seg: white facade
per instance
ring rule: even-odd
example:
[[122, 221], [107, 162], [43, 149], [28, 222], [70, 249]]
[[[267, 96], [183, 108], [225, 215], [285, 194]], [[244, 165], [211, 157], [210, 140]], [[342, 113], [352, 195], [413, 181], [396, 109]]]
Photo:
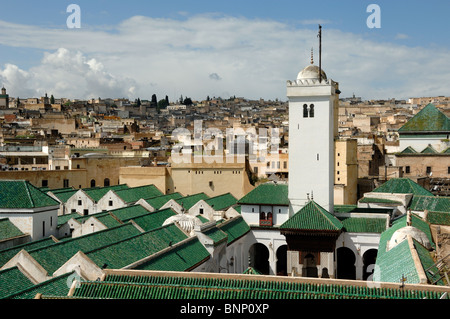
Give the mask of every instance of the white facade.
[[308, 197], [312, 199], [332, 214], [333, 213], [334, 193], [334, 140], [337, 135], [337, 110], [339, 97], [338, 93], [338, 83], [327, 79], [325, 74], [322, 70], [322, 81], [320, 82], [318, 76], [319, 71], [317, 67], [310, 65], [300, 72], [296, 81], [287, 81], [287, 94], [289, 101], [289, 194], [289, 198], [291, 205], [291, 215], [299, 211], [308, 201]]

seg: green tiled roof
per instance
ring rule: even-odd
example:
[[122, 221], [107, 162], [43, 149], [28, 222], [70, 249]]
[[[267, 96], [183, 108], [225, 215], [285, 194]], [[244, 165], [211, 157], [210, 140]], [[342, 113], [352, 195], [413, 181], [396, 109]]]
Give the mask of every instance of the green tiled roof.
[[288, 192], [288, 185], [284, 184], [265, 183], [260, 185], [241, 198], [238, 202], [240, 205], [245, 204], [275, 205], [285, 206], [289, 205]]
[[228, 245], [229, 245], [246, 234], [250, 231], [250, 227], [249, 226], [242, 217], [243, 216], [237, 216], [225, 222], [221, 223], [217, 225], [219, 229], [220, 229], [225, 233], [227, 234]]
[[442, 112], [431, 103], [427, 105], [419, 112], [398, 130], [399, 133], [416, 132], [437, 132], [450, 131], [450, 119]]
[[64, 215], [58, 215], [58, 226], [61, 226], [68, 222], [71, 218], [77, 219], [83, 216], [79, 214], [75, 212], [76, 213], [72, 213]]
[[67, 189], [63, 190], [57, 191], [51, 190], [46, 192], [49, 193], [51, 193], [63, 203], [66, 203], [68, 199], [74, 195], [78, 190], [70, 189]]
[[146, 199], [144, 200], [149, 204], [156, 210], [158, 210], [171, 199], [178, 199], [184, 197], [179, 193], [177, 192], [175, 193], [159, 196], [154, 197]]
[[27, 181], [15, 180], [12, 181], [8, 180], [0, 180], [0, 208], [21, 209], [19, 208], [27, 209], [59, 205], [59, 203], [48, 195], [37, 188]]
[[413, 238], [413, 243], [419, 257], [422, 266], [424, 270], [428, 270], [424, 272], [430, 284], [444, 285], [444, 283], [440, 278], [440, 274], [438, 269], [435, 265], [435, 262], [430, 254], [428, 250], [415, 240]]
[[174, 200], [179, 204], [183, 206], [183, 207], [186, 211], [188, 210], [200, 200], [205, 200], [209, 198], [209, 196], [202, 192], [203, 193], [199, 193], [188, 196]]
[[96, 281], [82, 282], [79, 288], [75, 289], [73, 297], [77, 298], [112, 299], [238, 299], [365, 299], [440, 299], [442, 292], [418, 289], [414, 290], [395, 288], [380, 288], [363, 286], [336, 284], [327, 281], [323, 283], [313, 283], [294, 280], [272, 280], [256, 275], [235, 275], [215, 277], [202, 276], [190, 277], [177, 272], [177, 276], [149, 275], [145, 276], [108, 274], [104, 281]]
[[421, 195], [434, 196], [432, 193], [410, 179], [408, 178], [392, 178], [374, 190], [372, 192], [390, 193], [394, 193], [405, 194], [411, 193], [414, 195]]
[[160, 228], [117, 241], [105, 246], [86, 252], [86, 255], [95, 263], [100, 267], [106, 264], [109, 269], [119, 269], [138, 261], [168, 247], [171, 243], [173, 245], [187, 238], [187, 237], [174, 223]]
[[450, 214], [450, 197], [434, 196], [430, 196], [414, 195], [411, 201], [409, 208], [414, 211], [424, 211], [426, 210], [436, 212], [446, 212]]
[[213, 240], [214, 244], [214, 246], [216, 246], [223, 242], [227, 240], [227, 234], [215, 226], [203, 232], [203, 234], [207, 236]]
[[450, 213], [448, 212], [429, 212], [426, 217], [427, 221], [431, 224], [439, 225], [443, 225], [450, 226]]
[[121, 208], [120, 208], [109, 211], [112, 214], [119, 220], [123, 221], [124, 222], [129, 221], [129, 220], [149, 213], [149, 211], [142, 206], [140, 205], [134, 205]]
[[48, 237], [49, 238], [45, 238], [38, 240], [34, 241], [24, 244], [15, 246], [4, 250], [0, 250], [0, 268], [3, 266], [18, 253], [23, 249], [27, 251], [47, 246], [55, 243], [55, 242], [52, 238]]
[[22, 273], [17, 266], [10, 268], [0, 271], [0, 299], [24, 289], [28, 288], [34, 285], [29, 278]]
[[407, 277], [407, 283], [419, 283], [420, 281], [419, 277], [412, 255], [409, 245], [406, 239], [387, 252], [381, 255], [377, 254], [376, 265], [373, 276], [374, 280], [385, 282], [393, 282], [400, 283], [402, 276]]
[[74, 272], [70, 272], [59, 276], [55, 277], [43, 282], [23, 290], [16, 293], [7, 297], [9, 299], [34, 299], [37, 294], [40, 293], [45, 295], [48, 297], [56, 297], [67, 296], [71, 287], [68, 286], [68, 282], [71, 276], [73, 277], [76, 276]]
[[100, 187], [86, 188], [82, 190], [95, 202], [98, 202], [108, 191], [112, 190], [118, 192], [116, 191], [126, 190], [130, 188], [125, 184], [118, 184], [120, 185], [116, 185], [105, 187]]
[[136, 267], [137, 270], [152, 270], [175, 271], [188, 271], [193, 268], [194, 268], [210, 257], [209, 253], [203, 245], [202, 245], [197, 237], [189, 238], [185, 242], [154, 258]]
[[50, 245], [46, 247], [28, 251], [28, 252], [50, 275], [52, 274], [79, 251], [86, 252], [121, 240], [141, 233], [139, 231], [135, 226], [129, 223], [120, 226], [100, 231], [74, 238]]
[[10, 218], [3, 218], [1, 219], [0, 220], [0, 241], [3, 240], [23, 235], [24, 233], [17, 228], [9, 219]]
[[373, 203], [388, 204], [401, 205], [402, 203], [403, 202], [388, 199], [382, 198], [364, 197], [360, 200], [358, 201], [361, 203]]
[[130, 203], [138, 201], [140, 199], [146, 199], [150, 198], [164, 195], [156, 186], [152, 185], [145, 185], [147, 186], [142, 186], [125, 189], [123, 189], [115, 191], [116, 195], [122, 199], [126, 203]]
[[140, 227], [145, 231], [148, 231], [161, 227], [166, 220], [171, 217], [176, 215], [178, 214], [171, 209], [172, 208], [168, 208], [159, 211], [151, 212], [147, 212], [147, 214], [137, 217], [133, 218], [133, 221]]
[[258, 275], [262, 275], [262, 273], [254, 268], [252, 267], [248, 267], [243, 273], [243, 274]]
[[418, 152], [414, 150], [415, 149], [410, 146], [408, 146], [408, 147], [404, 149], [404, 150], [399, 153], [404, 154], [415, 154]]
[[231, 193], [228, 193], [213, 197], [212, 197], [204, 201], [209, 205], [216, 211], [226, 210], [227, 209], [232, 206], [236, 204], [237, 200]]
[[382, 218], [372, 218], [350, 217], [343, 217], [339, 219], [342, 223], [344, 227], [345, 231], [349, 232], [362, 233], [381, 233], [386, 230], [386, 219]]
[[430, 145], [429, 144], [426, 148], [421, 151], [422, 154], [437, 154], [438, 152]]
[[280, 229], [293, 230], [318, 230], [333, 231], [337, 231], [342, 230], [343, 226], [342, 222], [319, 205], [313, 201], [310, 201], [301, 209], [280, 226]]

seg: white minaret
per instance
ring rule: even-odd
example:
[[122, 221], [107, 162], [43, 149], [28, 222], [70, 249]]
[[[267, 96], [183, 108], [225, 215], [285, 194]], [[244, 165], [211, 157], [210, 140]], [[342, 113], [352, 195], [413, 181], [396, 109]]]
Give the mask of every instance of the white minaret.
[[290, 202], [290, 215], [295, 214], [311, 199], [328, 211], [333, 214], [334, 194], [334, 141], [337, 136], [337, 124], [339, 93], [338, 83], [328, 79], [324, 71], [314, 64], [311, 56], [311, 64], [306, 67], [298, 73], [297, 80], [287, 82], [287, 95], [289, 102], [289, 180], [288, 195]]

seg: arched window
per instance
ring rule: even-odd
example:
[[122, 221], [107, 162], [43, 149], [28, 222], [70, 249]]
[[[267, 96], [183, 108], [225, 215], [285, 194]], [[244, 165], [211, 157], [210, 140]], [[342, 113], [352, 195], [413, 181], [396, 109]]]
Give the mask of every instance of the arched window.
[[311, 104], [310, 107], [309, 113], [309, 117], [313, 118], [314, 116], [314, 104]]
[[95, 187], [96, 183], [95, 179], [92, 179], [90, 183], [91, 188], [92, 187]]
[[109, 187], [110, 186], [110, 182], [109, 178], [105, 178], [104, 181], [104, 187]]
[[303, 107], [303, 117], [306, 118], [308, 117], [308, 108], [307, 104], [304, 104]]
[[265, 212], [260, 212], [260, 220], [266, 220], [266, 216]]

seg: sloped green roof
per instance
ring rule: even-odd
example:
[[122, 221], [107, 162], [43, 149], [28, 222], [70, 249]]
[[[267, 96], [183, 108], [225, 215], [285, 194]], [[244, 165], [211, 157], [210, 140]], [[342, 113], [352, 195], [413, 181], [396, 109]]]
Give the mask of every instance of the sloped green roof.
[[408, 178], [392, 178], [380, 186], [376, 188], [373, 192], [388, 193], [393, 193], [406, 194], [411, 193], [414, 195], [421, 195], [434, 196], [432, 193], [410, 179]]
[[417, 152], [415, 149], [410, 146], [406, 147], [403, 151], [399, 152], [402, 154], [416, 154]]
[[48, 237], [49, 238], [45, 238], [27, 243], [25, 244], [19, 245], [3, 250], [0, 251], [0, 268], [2, 267], [11, 259], [24, 248], [27, 251], [47, 246], [55, 243], [55, 242], [52, 238]]
[[358, 201], [361, 203], [374, 203], [385, 204], [402, 205], [402, 202], [389, 199], [381, 198], [368, 197], [364, 197]]
[[72, 189], [65, 189], [63, 190], [56, 191], [50, 190], [46, 192], [48, 193], [50, 192], [63, 203], [66, 203], [68, 199], [74, 195], [78, 190]]
[[219, 229], [220, 229], [225, 233], [227, 234], [228, 245], [229, 245], [246, 234], [250, 231], [250, 227], [249, 226], [242, 217], [243, 216], [237, 216], [225, 222], [221, 223], [217, 225]]
[[200, 242], [198, 238], [196, 237], [184, 241], [184, 243], [142, 264], [135, 268], [138, 270], [152, 270], [175, 271], [188, 271], [197, 266], [210, 257], [209, 253], [206, 249]]
[[237, 202], [241, 205], [243, 204], [270, 205], [289, 206], [288, 191], [288, 185], [284, 184], [265, 183], [258, 186], [243, 197]]
[[310, 230], [333, 231], [339, 231], [344, 227], [341, 221], [327, 211], [315, 202], [314, 201], [310, 201], [301, 209], [280, 226], [280, 229], [293, 230]]
[[385, 282], [393, 282], [400, 283], [403, 276], [407, 278], [407, 283], [419, 283], [420, 281], [419, 277], [409, 245], [407, 240], [404, 240], [396, 246], [380, 256], [381, 255], [377, 254], [376, 265], [373, 276], [374, 280]]
[[450, 226], [450, 213], [448, 212], [429, 212], [426, 217], [427, 221], [431, 224], [439, 225], [443, 225]]
[[22, 273], [17, 266], [10, 268], [0, 271], [0, 299], [4, 298], [9, 295], [30, 287], [34, 285], [29, 278]]
[[154, 185], [144, 185], [146, 186], [142, 186], [124, 189], [119, 190], [115, 191], [116, 195], [120, 197], [126, 203], [130, 203], [138, 201], [140, 199], [146, 199], [150, 198], [165, 195]]
[[183, 197], [180, 193], [176, 192], [177, 193], [173, 193], [165, 195], [158, 196], [146, 199], [144, 200], [149, 204], [156, 210], [158, 210], [171, 199], [178, 199]]
[[149, 213], [149, 211], [142, 206], [140, 205], [134, 205], [121, 208], [120, 208], [109, 211], [112, 214], [119, 220], [123, 222], [125, 222], [135, 218]]
[[252, 267], [248, 267], [243, 273], [243, 274], [258, 275], [262, 275], [262, 273], [256, 269]]
[[444, 285], [444, 282], [440, 278], [440, 274], [438, 269], [435, 265], [435, 262], [430, 253], [427, 249], [414, 239], [413, 238], [413, 243], [419, 257], [422, 266], [424, 270], [428, 269], [425, 273], [430, 284]]
[[398, 130], [399, 133], [418, 132], [441, 132], [450, 131], [450, 119], [442, 112], [431, 103], [427, 105], [419, 112]]
[[340, 217], [339, 219], [342, 223], [344, 227], [345, 231], [349, 232], [362, 233], [381, 233], [386, 230], [386, 219], [382, 218], [373, 218], [351, 217]]
[[450, 197], [436, 196], [432, 196], [414, 195], [409, 206], [410, 209], [414, 211], [424, 211], [426, 210], [434, 212], [446, 212], [450, 214]]
[[10, 218], [3, 218], [1, 219], [0, 220], [0, 241], [3, 240], [19, 236], [25, 234], [17, 228], [9, 219]]
[[173, 245], [187, 238], [187, 237], [174, 223], [160, 228], [117, 241], [90, 251], [86, 252], [86, 255], [95, 263], [100, 267], [106, 264], [109, 269], [119, 269], [131, 264], [166, 248], [171, 244]]
[[429, 144], [426, 148], [421, 151], [421, 154], [437, 154], [438, 152], [430, 145]]
[[141, 233], [136, 227], [129, 223], [120, 226], [96, 232], [82, 236], [70, 239], [41, 248], [29, 251], [28, 252], [50, 275], [52, 274], [79, 251], [86, 252], [121, 240]]
[[328, 281], [317, 283], [306, 282], [287, 277], [282, 281], [256, 275], [243, 275], [235, 274], [231, 275], [225, 274], [220, 277], [209, 277], [208, 274], [193, 277], [180, 272], [176, 276], [154, 275], [126, 275], [108, 274], [104, 281], [94, 281], [82, 282], [79, 288], [75, 289], [73, 297], [77, 298], [110, 299], [157, 299], [161, 300], [174, 299], [183, 300], [188, 299], [248, 299], [355, 299], [439, 299], [443, 293], [426, 289], [418, 289], [382, 288], [345, 284], [339, 284]]
[[27, 209], [59, 205], [59, 202], [37, 188], [27, 181], [15, 180], [0, 180], [0, 208], [23, 209]]
[[69, 279], [76, 276], [75, 272], [71, 272], [55, 277], [41, 283], [35, 285], [26, 289], [19, 291], [14, 294], [7, 297], [9, 299], [34, 299], [37, 293], [45, 294], [48, 297], [63, 297], [68, 295], [70, 288], [68, 284]]
[[148, 213], [134, 218], [133, 217], [133, 221], [140, 227], [145, 231], [150, 231], [157, 228], [161, 227], [166, 220], [171, 217], [176, 215], [176, 213], [170, 208], [166, 208], [168, 209], [165, 209], [153, 212], [146, 212]]
[[199, 193], [183, 197], [175, 200], [178, 204], [182, 205], [183, 207], [186, 211], [188, 210], [200, 200], [205, 200], [209, 198], [209, 196], [202, 192], [203, 193]]
[[204, 201], [209, 205], [216, 211], [226, 210], [228, 208], [236, 204], [237, 200], [231, 193], [228, 193], [213, 197], [212, 197]]
[[445, 154], [450, 154], [450, 147], [448, 148], [441, 153]]
[[215, 226], [203, 232], [203, 234], [207, 236], [213, 240], [214, 244], [214, 246], [216, 246], [223, 242], [227, 240], [228, 235], [219, 228]]
[[116, 185], [105, 187], [100, 187], [86, 188], [82, 190], [95, 202], [98, 202], [108, 191], [112, 190], [117, 192], [118, 191], [125, 190], [129, 189], [128, 185], [124, 184], [118, 184], [120, 185]]
[[83, 216], [76, 212], [73, 213], [72, 213], [64, 215], [58, 215], [58, 226], [64, 225], [66, 223], [72, 218], [77, 219]]

